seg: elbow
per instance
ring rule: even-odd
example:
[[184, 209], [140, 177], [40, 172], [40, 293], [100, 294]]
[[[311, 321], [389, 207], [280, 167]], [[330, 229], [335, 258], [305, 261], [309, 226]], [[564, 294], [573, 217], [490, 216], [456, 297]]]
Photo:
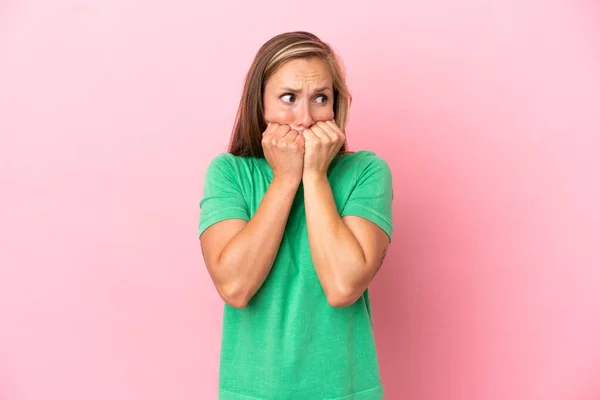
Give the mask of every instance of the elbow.
[[331, 307], [340, 308], [351, 306], [362, 296], [368, 286], [368, 282], [364, 278], [355, 276], [354, 277], [337, 275], [331, 276], [331, 275], [326, 279], [322, 280], [322, 286], [324, 290], [327, 301]]
[[357, 299], [352, 299], [347, 297], [329, 296], [328, 295], [327, 300], [330, 306], [336, 308], [341, 308], [348, 307], [353, 304], [356, 300]]
[[226, 304], [234, 308], [238, 308], [239, 309], [243, 308], [247, 306], [248, 302], [246, 299], [238, 297], [223, 297], [222, 295], [222, 298]]
[[[228, 305], [234, 308], [243, 308], [247, 306], [250, 300], [253, 295], [252, 288], [241, 279], [238, 277], [222, 276], [217, 275], [213, 280], [218, 293], [222, 300]], [[213, 270], [216, 270], [228, 269], [221, 264]]]
[[238, 286], [232, 285], [228, 285], [226, 286], [221, 286], [218, 291], [220, 296], [225, 303], [230, 306], [234, 308], [243, 308], [247, 306], [251, 296], [242, 288]]
[[362, 293], [357, 293], [357, 291], [350, 288], [331, 290], [326, 291], [326, 295], [327, 301], [331, 307], [340, 308], [346, 307], [350, 306], [356, 302]]

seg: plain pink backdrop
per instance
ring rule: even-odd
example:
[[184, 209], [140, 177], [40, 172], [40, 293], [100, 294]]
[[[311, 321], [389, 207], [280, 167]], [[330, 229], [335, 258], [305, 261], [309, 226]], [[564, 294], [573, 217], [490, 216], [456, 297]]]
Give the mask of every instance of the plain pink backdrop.
[[519, 0], [475, 1], [410, 0], [390, 2], [295, 2], [90, 0], [18, 1], [0, 0], [0, 400], [112, 400], [216, 399], [222, 304], [203, 265], [197, 237], [197, 222], [205, 168], [213, 156], [226, 149], [245, 74], [258, 47], [271, 36], [287, 30], [310, 30], [332, 44], [343, 58], [354, 100], [347, 134], [351, 150], [371, 149], [389, 161], [395, 178], [395, 241], [372, 289], [375, 328], [387, 400], [591, 400], [600, 398], [600, 161], [600, 4], [592, 1]]

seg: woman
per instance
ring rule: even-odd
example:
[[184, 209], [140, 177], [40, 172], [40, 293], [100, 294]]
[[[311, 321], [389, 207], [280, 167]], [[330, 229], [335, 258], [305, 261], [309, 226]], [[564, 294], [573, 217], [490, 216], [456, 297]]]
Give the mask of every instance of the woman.
[[247, 75], [229, 150], [216, 156], [209, 165], [200, 207], [200, 241], [205, 263], [217, 290], [225, 303], [219, 381], [219, 400], [274, 399], [317, 400], [324, 399], [369, 400], [383, 397], [373, 333], [368, 287], [382, 263], [392, 235], [392, 183], [390, 170], [384, 160], [369, 151], [346, 152], [344, 131], [351, 99], [339, 65], [331, 48], [314, 35], [306, 32], [290, 32], [273, 37], [260, 48]]

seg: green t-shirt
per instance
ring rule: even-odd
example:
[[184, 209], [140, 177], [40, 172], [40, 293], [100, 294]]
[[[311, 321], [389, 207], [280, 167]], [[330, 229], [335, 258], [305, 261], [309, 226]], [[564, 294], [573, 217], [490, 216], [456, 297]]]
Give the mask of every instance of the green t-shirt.
[[[225, 304], [223, 319], [219, 384], [219, 399], [224, 400], [320, 400], [324, 399], [365, 400], [381, 399], [383, 395], [373, 330], [368, 288], [352, 306], [336, 308], [329, 305], [311, 260], [304, 206], [303, 189], [301, 184], [292, 206], [277, 256], [270, 272], [262, 286], [244, 308], [235, 308]], [[199, 233], [220, 221], [233, 218], [248, 220], [252, 218], [273, 177], [272, 169], [264, 158], [234, 156], [228, 153], [221, 153], [212, 160], [207, 170], [200, 207]], [[385, 231], [391, 240], [392, 234], [392, 177], [387, 162], [370, 151], [338, 154], [330, 164], [328, 178], [340, 216], [354, 215], [368, 219]]]

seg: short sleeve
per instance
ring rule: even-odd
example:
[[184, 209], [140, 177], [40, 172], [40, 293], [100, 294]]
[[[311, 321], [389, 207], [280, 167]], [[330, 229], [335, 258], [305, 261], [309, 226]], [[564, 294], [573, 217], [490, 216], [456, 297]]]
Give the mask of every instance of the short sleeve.
[[385, 160], [372, 153], [363, 159], [357, 173], [357, 179], [356, 184], [351, 193], [348, 200], [341, 213], [341, 217], [350, 215], [362, 217], [378, 225], [388, 236], [391, 243], [393, 228], [393, 222], [392, 205], [393, 197], [392, 176], [390, 168]]
[[248, 221], [250, 220], [247, 204], [243, 196], [239, 183], [236, 178], [236, 173], [233, 156], [228, 153], [221, 153], [211, 161], [206, 171], [203, 191], [203, 195], [200, 201], [199, 236], [209, 227], [218, 222], [229, 219], [242, 219]]

